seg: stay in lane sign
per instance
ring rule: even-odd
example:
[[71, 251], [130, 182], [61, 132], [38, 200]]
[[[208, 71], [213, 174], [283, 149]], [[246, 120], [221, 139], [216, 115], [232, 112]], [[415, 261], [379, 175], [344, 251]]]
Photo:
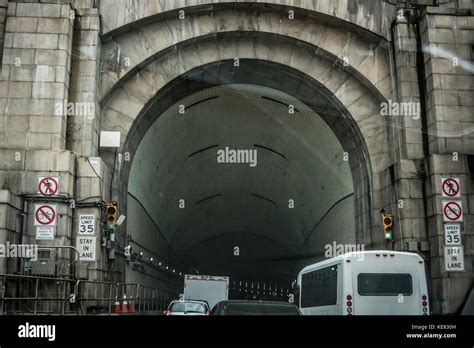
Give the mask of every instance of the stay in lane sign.
[[463, 247], [461, 246], [450, 247], [446, 246], [444, 249], [445, 267], [447, 272], [465, 271], [464, 270], [464, 266]]
[[79, 252], [79, 257], [80, 261], [95, 261], [96, 259], [96, 237], [90, 237], [78, 236], [76, 246]]

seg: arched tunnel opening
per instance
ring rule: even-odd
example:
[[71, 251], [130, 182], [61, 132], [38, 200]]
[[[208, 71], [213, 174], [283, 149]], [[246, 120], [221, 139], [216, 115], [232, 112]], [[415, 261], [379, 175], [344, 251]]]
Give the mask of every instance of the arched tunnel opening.
[[[172, 314], [168, 310], [178, 298], [208, 301], [204, 315], [229, 314], [210, 308], [226, 297], [230, 277], [230, 298], [292, 301], [303, 315], [418, 314], [466, 314], [471, 292], [474, 201], [472, 91], [472, 8], [468, 1], [378, 1], [356, 0], [280, 1], [259, 0], [247, 1], [209, 0], [190, 1], [138, 0], [94, 1], [74, 0], [0, 0], [0, 60], [2, 71], [0, 82], [0, 159], [0, 315], [140, 315]], [[216, 285], [207, 280], [219, 282], [219, 296], [190, 295], [190, 284]], [[351, 252], [364, 249], [367, 263], [351, 262]], [[226, 277], [217, 280], [204, 275]]]
[[144, 269], [129, 268], [126, 275], [129, 281], [158, 283], [172, 293], [182, 292], [184, 274], [202, 274], [228, 276], [230, 280], [229, 298], [263, 298], [284, 299], [301, 267], [324, 258], [329, 246], [357, 243], [357, 212], [364, 196], [367, 178], [364, 148], [347, 112], [325, 88], [303, 74], [278, 64], [254, 60], [241, 60], [236, 70], [233, 61], [220, 62], [197, 68], [170, 83], [153, 98], [136, 121], [127, 141], [127, 148], [133, 155], [133, 160], [122, 171], [122, 184], [127, 185], [127, 234], [132, 246], [156, 269], [168, 275]]

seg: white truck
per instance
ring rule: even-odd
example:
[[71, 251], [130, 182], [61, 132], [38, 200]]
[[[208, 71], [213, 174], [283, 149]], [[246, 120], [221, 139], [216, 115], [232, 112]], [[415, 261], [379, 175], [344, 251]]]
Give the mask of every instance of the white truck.
[[221, 301], [228, 300], [229, 282], [229, 277], [221, 276], [195, 275], [185, 275], [184, 288], [184, 300], [199, 300], [208, 301], [211, 311], [215, 304]]

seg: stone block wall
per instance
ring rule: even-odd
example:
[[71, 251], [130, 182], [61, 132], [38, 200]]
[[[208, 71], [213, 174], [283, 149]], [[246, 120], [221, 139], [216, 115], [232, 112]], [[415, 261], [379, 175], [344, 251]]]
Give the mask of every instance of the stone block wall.
[[425, 60], [427, 94], [428, 130], [428, 137], [430, 153], [438, 153], [445, 154], [456, 152], [463, 154], [474, 154], [474, 137], [470, 130], [474, 125], [473, 111], [474, 103], [474, 66], [472, 62], [474, 58], [474, 16], [469, 14], [469, 10], [454, 10], [444, 12], [436, 8], [428, 8], [423, 18], [422, 27], [423, 48]]
[[[427, 173], [426, 192], [427, 217], [431, 250], [431, 266], [433, 309], [437, 313], [450, 313], [456, 310], [462, 302], [474, 278], [473, 267], [473, 238], [474, 228], [472, 199], [474, 170], [473, 166], [474, 144], [474, 68], [473, 64], [474, 54], [474, 17], [471, 10], [459, 8], [443, 8], [429, 7], [422, 13], [421, 30], [425, 67], [428, 143], [430, 156], [426, 162]], [[441, 193], [441, 180], [443, 176], [453, 176], [461, 178], [461, 199], [463, 206], [464, 220], [461, 224], [462, 243], [464, 248], [465, 272], [446, 272], [444, 261], [445, 240]]]
[[69, 4], [17, 3], [9, 2], [6, 26], [2, 75], [0, 83], [0, 109], [2, 117], [6, 119], [6, 127], [2, 129], [3, 145], [4, 149], [25, 149], [64, 150], [66, 141], [66, 117], [61, 111], [61, 106], [68, 97], [73, 25], [71, 17], [72, 9]]
[[[11, 194], [8, 190], [0, 190], [0, 244], [4, 245], [8, 242], [12, 244], [21, 244], [23, 239], [21, 227], [22, 227], [21, 220], [23, 218], [20, 213], [22, 209], [21, 205], [21, 201], [19, 197]], [[18, 260], [13, 258], [0, 257], [0, 274], [11, 273], [16, 271], [18, 264]]]
[[67, 145], [70, 150], [79, 154], [96, 156], [98, 154], [99, 130], [99, 119], [100, 107], [97, 98], [97, 94], [99, 81], [98, 77], [100, 42], [99, 36], [100, 24], [98, 9], [78, 9], [74, 31], [74, 39], [72, 55], [72, 76], [68, 103], [75, 109], [73, 113], [68, 119]]
[[105, 216], [101, 203], [104, 200], [110, 200], [109, 191], [111, 179], [110, 171], [100, 158], [92, 158], [84, 156], [78, 156], [76, 160], [76, 183], [75, 200], [76, 208], [74, 209], [72, 227], [72, 244], [75, 245], [77, 236], [79, 217], [81, 214], [94, 215], [96, 220], [95, 230], [96, 242], [96, 261], [92, 262], [78, 262], [76, 270], [76, 277], [83, 279], [106, 281], [120, 281], [120, 279], [109, 273], [108, 249], [101, 246], [103, 234], [102, 222]]
[[[461, 156], [456, 162], [451, 155], [432, 155], [428, 161], [430, 172], [426, 183], [428, 195], [427, 200], [427, 214], [429, 238], [431, 248], [430, 255], [432, 295], [432, 310], [436, 313], [451, 313], [456, 311], [463, 301], [474, 278], [473, 262], [474, 230], [473, 200], [474, 194], [474, 173], [469, 166], [468, 156]], [[443, 176], [455, 176], [461, 178], [461, 197], [464, 213], [464, 220], [461, 224], [461, 239], [464, 251], [464, 272], [446, 272], [444, 256], [445, 241], [441, 191], [441, 180]]]
[[422, 112], [418, 72], [417, 67], [418, 47], [416, 26], [410, 23], [413, 17], [413, 12], [400, 9], [394, 19], [393, 26], [391, 30], [394, 84], [394, 88], [391, 103], [398, 106], [398, 114], [396, 109], [392, 109], [393, 114], [389, 116], [389, 140], [391, 144], [391, 160], [392, 168], [388, 170], [389, 188], [388, 193], [391, 197], [390, 212], [394, 214], [394, 234], [395, 242], [392, 247], [396, 250], [415, 252], [422, 254], [421, 243], [427, 241], [427, 236], [425, 224], [425, 217], [422, 168], [425, 154], [423, 145]]
[[[98, 152], [99, 110], [96, 100], [99, 40], [99, 17], [96, 9], [86, 8], [77, 10], [72, 7], [72, 1], [20, 1], [8, 3], [2, 72], [0, 79], [0, 187], [6, 198], [0, 201], [0, 241], [18, 242], [20, 217], [13, 219], [13, 215], [19, 208], [20, 195], [26, 196], [23, 242], [43, 246], [75, 246], [78, 217], [81, 213], [96, 215], [97, 262], [79, 262], [76, 268], [78, 276], [94, 280], [123, 280], [118, 272], [110, 272], [108, 253], [101, 245], [102, 230], [100, 224], [103, 212], [100, 204], [109, 198], [110, 171], [99, 158], [92, 164], [79, 155], [95, 156]], [[57, 215], [54, 241], [37, 241], [34, 220], [35, 205], [40, 203], [53, 204], [57, 206]], [[37, 197], [38, 176], [59, 176], [59, 195], [53, 199]], [[22, 272], [11, 262], [12, 266], [0, 265], [0, 272], [7, 270], [11, 273]], [[94, 2], [78, 1], [80, 7], [92, 6]], [[75, 113], [90, 111], [85, 103], [93, 103], [92, 114]]]
[[5, 25], [7, 12], [8, 4], [8, 0], [0, 0], [0, 67], [3, 56], [4, 38], [5, 30]]
[[417, 65], [417, 48], [416, 27], [408, 23], [408, 12], [400, 12], [396, 18], [396, 23], [393, 30], [394, 65], [396, 80], [396, 87], [394, 95], [397, 99], [392, 101], [412, 106], [414, 110], [419, 112], [415, 115], [393, 115], [391, 127], [394, 135], [393, 144], [395, 150], [393, 162], [406, 158], [413, 159], [424, 159], [422, 132], [421, 110], [416, 108], [420, 103], [420, 91], [418, 82]]

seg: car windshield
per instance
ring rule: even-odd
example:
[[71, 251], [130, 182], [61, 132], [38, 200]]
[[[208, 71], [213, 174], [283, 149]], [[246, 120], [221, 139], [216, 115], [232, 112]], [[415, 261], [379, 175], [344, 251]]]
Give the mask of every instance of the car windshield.
[[229, 315], [300, 315], [298, 309], [294, 306], [274, 304], [252, 303], [236, 303], [234, 304], [227, 304], [227, 311]]
[[170, 310], [172, 312], [189, 312], [202, 313], [206, 313], [207, 309], [205, 305], [200, 303], [190, 302], [176, 302], [171, 305]]

